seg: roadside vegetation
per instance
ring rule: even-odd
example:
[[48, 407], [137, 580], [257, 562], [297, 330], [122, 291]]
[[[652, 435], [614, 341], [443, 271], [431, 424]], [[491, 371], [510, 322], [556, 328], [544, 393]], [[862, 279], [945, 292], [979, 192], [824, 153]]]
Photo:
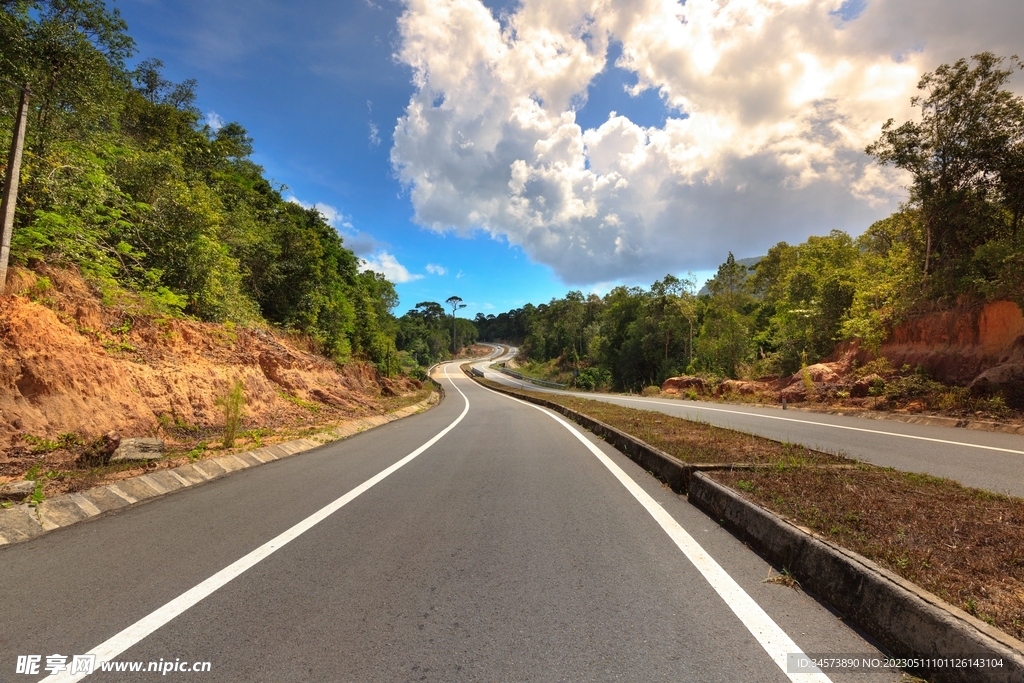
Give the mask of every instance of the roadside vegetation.
[[[649, 411], [623, 407], [579, 397], [501, 388], [506, 392], [544, 399], [584, 414], [631, 435], [688, 464], [714, 464], [723, 466], [706, 473], [742, 496], [836, 544], [856, 552], [969, 613], [1019, 639], [1024, 639], [1024, 500], [966, 487], [950, 480], [882, 468], [806, 448]], [[495, 383], [477, 378], [477, 382], [494, 387]]]
[[[450, 318], [447, 337], [428, 325], [399, 324], [392, 312], [398, 300], [392, 283], [376, 272], [360, 269], [360, 261], [318, 210], [298, 204], [252, 160], [253, 140], [240, 122], [208, 121], [195, 105], [198, 83], [190, 79], [175, 84], [164, 77], [160, 60], [146, 59], [129, 68], [136, 47], [119, 12], [99, 0], [13, 0], [0, 6], [0, 148], [8, 151], [22, 85], [31, 88], [26, 140], [11, 249], [11, 265], [65, 267], [80, 271], [111, 306], [130, 302], [134, 313], [252, 326], [268, 325], [306, 335], [321, 354], [340, 362], [367, 361], [387, 376], [451, 353]], [[399, 356], [395, 338], [401, 333], [401, 346], [410, 352]]]
[[[919, 121], [885, 123], [878, 140], [866, 150], [881, 163], [907, 173], [910, 196], [898, 212], [872, 225], [857, 239], [837, 230], [796, 245], [779, 242], [752, 265], [729, 256], [703, 290], [697, 292], [695, 278], [668, 275], [647, 288], [620, 286], [601, 297], [576, 291], [542, 305], [528, 305], [505, 313], [475, 317], [482, 341], [504, 340], [520, 345], [521, 361], [540, 376], [582, 388], [637, 392], [679, 375], [700, 376], [714, 385], [725, 379], [775, 378], [792, 375], [831, 356], [840, 342], [855, 339], [862, 349], [876, 350], [896, 325], [919, 313], [974, 306], [993, 300], [1011, 300], [1024, 307], [1024, 101], [1006, 89], [1007, 80], [1022, 64], [986, 53], [925, 73], [913, 103], [920, 113]], [[886, 379], [887, 386], [901, 386], [932, 403], [967, 404], [946, 387], [910, 387], [928, 380], [915, 368], [895, 368]], [[1024, 408], [1024, 394], [1009, 392], [1000, 398], [1011, 407]]]
[[[36, 487], [30, 495], [12, 497], [0, 503], [0, 508], [26, 502], [33, 506], [54, 495], [76, 492], [137, 476], [160, 469], [172, 469], [186, 463], [252, 450], [291, 440], [310, 437], [342, 426], [353, 421], [352, 417], [323, 404], [300, 401], [311, 414], [304, 420], [244, 427], [244, 399], [237, 383], [224, 396], [224, 421], [218, 425], [191, 424], [170, 415], [161, 416], [157, 426], [149, 436], [159, 437], [169, 445], [161, 457], [145, 462], [110, 462], [111, 451], [107, 437], [88, 439], [76, 433], [65, 433], [52, 440], [28, 434], [23, 435], [21, 443], [7, 450], [6, 457], [0, 460], [0, 478], [36, 481]], [[381, 400], [380, 413], [391, 413], [427, 400], [433, 392], [429, 385], [415, 391]]]

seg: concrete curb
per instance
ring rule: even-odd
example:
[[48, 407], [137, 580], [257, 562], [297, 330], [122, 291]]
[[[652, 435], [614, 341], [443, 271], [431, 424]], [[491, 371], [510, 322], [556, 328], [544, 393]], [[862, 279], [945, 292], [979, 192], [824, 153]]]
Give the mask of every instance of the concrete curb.
[[0, 546], [26, 541], [52, 530], [74, 524], [111, 511], [163, 496], [171, 492], [207, 482], [234, 472], [293, 456], [420, 412], [443, 400], [444, 393], [437, 382], [431, 379], [437, 396], [388, 414], [351, 421], [309, 437], [281, 443], [251, 451], [200, 460], [171, 469], [160, 469], [125, 480], [76, 493], [59, 495], [45, 500], [34, 508], [26, 503], [0, 510]]
[[739, 496], [736, 492], [708, 478], [702, 471], [729, 468], [721, 465], [688, 465], [628, 434], [553, 402], [489, 386], [487, 387], [561, 413], [601, 437], [680, 493], [685, 492], [690, 502], [724, 525], [763, 554], [774, 565], [786, 568], [808, 589], [822, 597], [849, 620], [885, 646], [894, 656], [902, 658], [926, 658], [968, 656], [975, 658], [1002, 658], [1003, 668], [966, 669], [918, 669], [936, 683], [1007, 683], [1024, 680], [1024, 643], [958, 609], [856, 553], [830, 543]]
[[496, 387], [487, 387], [500, 392], [544, 407], [564, 415], [598, 436], [665, 483], [676, 493], [684, 494], [688, 489], [691, 478], [695, 472], [730, 470], [755, 470], [771, 466], [752, 463], [684, 463], [662, 451], [613, 427], [588, 416], [547, 400], [525, 396]]
[[808, 589], [817, 594], [899, 657], [918, 658], [950, 657], [1002, 658], [1003, 668], [917, 669], [936, 683], [1010, 682], [1024, 680], [1024, 643], [956, 608], [858, 554], [833, 544], [744, 499], [734, 491], [698, 472], [690, 481], [689, 500], [765, 555], [772, 563], [786, 568]]

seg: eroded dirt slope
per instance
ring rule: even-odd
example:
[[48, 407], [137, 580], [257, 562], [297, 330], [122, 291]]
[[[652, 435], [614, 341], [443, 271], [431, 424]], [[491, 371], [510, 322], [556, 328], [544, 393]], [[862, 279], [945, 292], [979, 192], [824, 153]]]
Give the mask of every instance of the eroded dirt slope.
[[[223, 424], [223, 414], [217, 403], [237, 378], [244, 382], [246, 426], [298, 425], [380, 412], [388, 397], [416, 389], [409, 380], [389, 381], [366, 364], [352, 363], [342, 368], [303, 347], [303, 341], [263, 329], [248, 329], [132, 313], [132, 306], [125, 304], [102, 305], [98, 295], [77, 273], [42, 267], [35, 271], [17, 270], [9, 282], [9, 295], [0, 297], [0, 453], [24, 447], [27, 438], [52, 439], [69, 432], [91, 439], [115, 429], [123, 436], [154, 435], [171, 424], [196, 429], [214, 429]], [[173, 428], [159, 435], [173, 441]]]

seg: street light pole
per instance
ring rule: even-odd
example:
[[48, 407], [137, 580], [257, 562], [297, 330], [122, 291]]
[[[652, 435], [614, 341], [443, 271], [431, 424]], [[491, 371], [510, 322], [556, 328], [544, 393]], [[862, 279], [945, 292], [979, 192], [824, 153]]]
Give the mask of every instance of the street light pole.
[[0, 205], [0, 218], [2, 225], [0, 232], [0, 294], [4, 293], [6, 286], [6, 280], [20, 173], [30, 91], [27, 83], [21, 89], [20, 102], [7, 162], [7, 168]]

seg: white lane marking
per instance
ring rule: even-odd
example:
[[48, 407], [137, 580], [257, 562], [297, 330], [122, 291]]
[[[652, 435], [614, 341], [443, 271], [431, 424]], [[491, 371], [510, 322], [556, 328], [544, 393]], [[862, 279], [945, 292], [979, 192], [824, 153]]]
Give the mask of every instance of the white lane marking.
[[497, 392], [492, 392], [538, 410], [558, 422], [591, 451], [650, 514], [720, 596], [777, 665], [795, 683], [832, 683], [823, 672], [807, 673], [787, 673], [787, 654], [802, 656], [803, 651], [703, 548], [681, 525], [627, 474], [573, 426], [557, 415], [539, 406], [519, 400]]
[[[727, 409], [703, 407], [697, 407], [668, 402], [615, 396], [607, 396], [600, 398], [585, 396], [578, 396], [592, 400], [622, 401], [658, 405], [670, 406], [686, 411], [705, 411], [718, 412], [812, 425], [845, 430], [862, 432], [973, 448], [1024, 455], [1024, 450], [1017, 450], [964, 442], [912, 435], [895, 432], [855, 427], [801, 419], [767, 415]], [[537, 386], [536, 390], [544, 391], [554, 394], [576, 396], [576, 394], [546, 389]]]
[[938, 443], [1024, 455], [1024, 450], [1017, 450], [964, 442], [934, 438], [888, 431], [863, 428], [792, 418], [759, 414], [725, 409], [701, 407], [681, 406], [676, 404], [660, 401], [647, 401], [639, 399], [613, 397], [617, 400], [678, 407], [684, 410], [721, 412], [767, 419], [799, 423], [845, 430], [863, 432]]
[[[97, 662], [110, 661], [249, 569], [304, 533], [420, 455], [443, 437], [462, 421], [469, 409], [469, 400], [452, 380], [452, 385], [464, 399], [465, 406], [461, 414], [449, 425], [413, 452], [287, 530], [138, 621], [86, 653], [95, 655]], [[80, 673], [72, 675], [66, 672], [45, 677], [40, 683], [70, 683], [81, 680], [88, 674]], [[444, 376], [450, 380], [446, 364]]]

